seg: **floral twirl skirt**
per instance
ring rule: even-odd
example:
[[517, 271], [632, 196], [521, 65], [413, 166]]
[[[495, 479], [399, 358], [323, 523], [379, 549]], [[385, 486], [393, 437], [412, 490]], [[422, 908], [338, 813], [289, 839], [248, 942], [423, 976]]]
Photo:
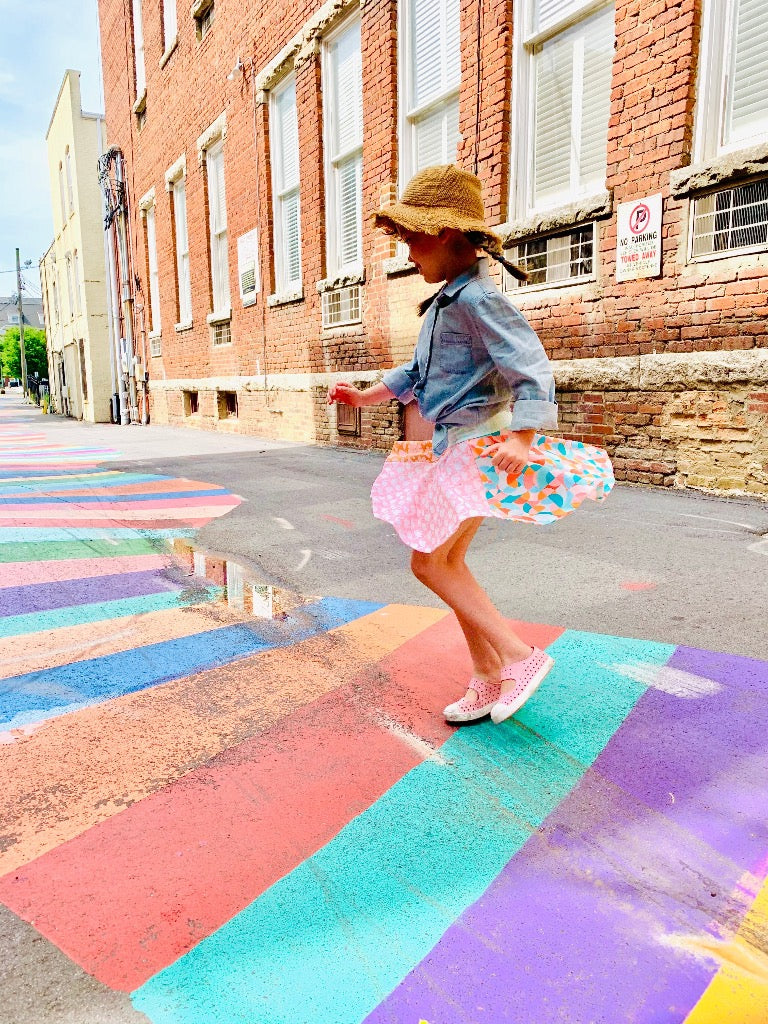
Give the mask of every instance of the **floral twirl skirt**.
[[449, 539], [463, 521], [476, 517], [493, 517], [540, 524], [550, 523], [576, 510], [585, 499], [602, 500], [609, 494], [614, 484], [613, 470], [607, 454], [595, 446], [538, 435], [531, 448], [531, 461], [518, 476], [511, 476], [495, 467], [486, 453], [488, 446], [501, 440], [499, 433], [466, 440], [452, 445], [438, 458], [433, 454], [431, 441], [408, 441], [396, 442], [372, 488], [372, 507], [375, 516], [393, 525], [404, 543], [415, 550], [431, 552]]

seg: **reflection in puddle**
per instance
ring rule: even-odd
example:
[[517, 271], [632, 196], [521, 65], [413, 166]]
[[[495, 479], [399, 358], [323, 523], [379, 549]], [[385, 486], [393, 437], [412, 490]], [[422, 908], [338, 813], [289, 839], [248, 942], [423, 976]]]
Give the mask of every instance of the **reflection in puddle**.
[[223, 598], [231, 609], [262, 619], [283, 619], [295, 608], [319, 600], [316, 596], [306, 595], [274, 586], [259, 578], [258, 571], [234, 561], [195, 547], [190, 541], [182, 538], [174, 538], [172, 545], [174, 554], [186, 567], [189, 574], [213, 582], [223, 589]]

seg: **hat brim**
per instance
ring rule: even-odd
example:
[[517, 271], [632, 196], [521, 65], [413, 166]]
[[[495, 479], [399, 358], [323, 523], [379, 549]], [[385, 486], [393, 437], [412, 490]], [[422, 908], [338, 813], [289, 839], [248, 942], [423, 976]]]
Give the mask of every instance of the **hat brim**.
[[463, 217], [451, 208], [417, 206], [400, 202], [395, 202], [384, 207], [373, 214], [374, 225], [384, 230], [396, 230], [400, 228], [410, 231], [436, 235], [444, 228], [451, 228], [467, 233], [476, 233], [482, 235], [492, 247], [501, 251], [502, 247], [502, 238], [486, 226], [482, 220], [468, 217]]

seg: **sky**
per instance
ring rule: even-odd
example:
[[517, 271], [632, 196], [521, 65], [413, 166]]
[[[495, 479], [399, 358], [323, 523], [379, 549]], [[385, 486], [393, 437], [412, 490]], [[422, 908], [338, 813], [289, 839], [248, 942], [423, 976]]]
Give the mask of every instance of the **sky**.
[[103, 113], [103, 96], [100, 69], [97, 0], [0, 0], [0, 205], [0, 296], [16, 292], [15, 249], [19, 247], [21, 262], [32, 259], [32, 269], [24, 274], [28, 295], [39, 295], [38, 261], [53, 241], [53, 223], [45, 137], [65, 71], [70, 68], [81, 72], [82, 110], [91, 113]]

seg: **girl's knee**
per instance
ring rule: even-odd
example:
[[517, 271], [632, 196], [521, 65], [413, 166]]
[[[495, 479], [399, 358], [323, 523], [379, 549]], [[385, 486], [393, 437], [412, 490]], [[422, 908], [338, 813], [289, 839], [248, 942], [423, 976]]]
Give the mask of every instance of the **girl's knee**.
[[431, 553], [427, 553], [413, 550], [411, 554], [411, 570], [414, 576], [422, 583], [428, 584], [429, 580], [434, 578], [436, 573], [436, 568], [435, 560]]

